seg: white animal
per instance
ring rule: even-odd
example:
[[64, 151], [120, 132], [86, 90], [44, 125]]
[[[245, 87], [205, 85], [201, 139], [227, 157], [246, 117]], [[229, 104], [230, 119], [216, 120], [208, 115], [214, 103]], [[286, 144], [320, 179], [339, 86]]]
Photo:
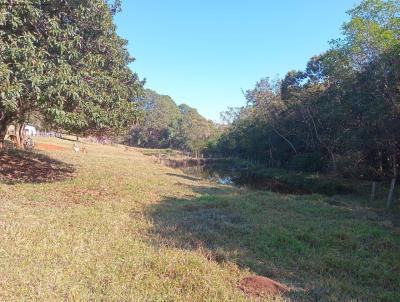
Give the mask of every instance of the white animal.
[[73, 148], [76, 154], [77, 153], [80, 151], [80, 148], [78, 144], [76, 143], [74, 143]]

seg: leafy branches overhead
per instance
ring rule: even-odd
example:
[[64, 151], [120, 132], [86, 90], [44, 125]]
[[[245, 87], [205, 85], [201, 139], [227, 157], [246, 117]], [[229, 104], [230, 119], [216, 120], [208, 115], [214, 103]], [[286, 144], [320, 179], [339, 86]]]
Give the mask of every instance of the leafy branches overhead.
[[134, 100], [141, 95], [142, 84], [137, 75], [127, 67], [134, 60], [129, 54], [126, 48], [126, 41], [116, 34], [113, 16], [120, 6], [120, 1], [115, 1], [111, 4], [102, 0], [80, 1], [47, 0], [39, 1], [14, 1], [11, 6], [9, 1], [0, 0], [0, 90], [0, 108], [2, 115], [2, 129], [11, 122], [23, 121], [30, 112], [40, 110], [50, 123], [77, 133], [83, 133], [89, 131], [107, 131], [132, 125], [138, 112]]

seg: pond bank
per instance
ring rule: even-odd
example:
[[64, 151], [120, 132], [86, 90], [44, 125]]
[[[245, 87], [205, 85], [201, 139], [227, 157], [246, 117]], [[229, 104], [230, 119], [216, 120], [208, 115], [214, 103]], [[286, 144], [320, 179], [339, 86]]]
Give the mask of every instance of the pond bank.
[[158, 157], [154, 159], [159, 163], [174, 168], [179, 168], [186, 174], [211, 180], [221, 184], [230, 184], [238, 186], [244, 186], [252, 189], [270, 191], [285, 194], [306, 195], [316, 193], [328, 195], [345, 194], [353, 193], [355, 190], [348, 180], [336, 178], [320, 174], [315, 174], [266, 167], [259, 165], [255, 165], [242, 160], [218, 158], [203, 158], [195, 159], [193, 158], [185, 159], [169, 157]]

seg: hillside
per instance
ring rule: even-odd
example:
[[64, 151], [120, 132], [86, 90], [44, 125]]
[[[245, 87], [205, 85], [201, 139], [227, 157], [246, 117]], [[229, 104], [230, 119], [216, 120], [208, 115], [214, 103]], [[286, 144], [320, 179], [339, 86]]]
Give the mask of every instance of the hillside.
[[[52, 138], [39, 138], [43, 149], [54, 149], [40, 152], [33, 156], [23, 152], [2, 154], [0, 196], [0, 301], [17, 300], [132, 301], [279, 301], [290, 299], [297, 301], [342, 301], [347, 300], [378, 301], [399, 301], [400, 233], [395, 224], [379, 213], [357, 208], [330, 205], [323, 195], [281, 195], [269, 192], [254, 191], [219, 185], [185, 175], [178, 170], [159, 165], [138, 149], [87, 144], [88, 154], [73, 154], [71, 141]], [[289, 286], [293, 290], [284, 297], [272, 298], [250, 290], [240, 290], [241, 279], [253, 275], [267, 276]]]

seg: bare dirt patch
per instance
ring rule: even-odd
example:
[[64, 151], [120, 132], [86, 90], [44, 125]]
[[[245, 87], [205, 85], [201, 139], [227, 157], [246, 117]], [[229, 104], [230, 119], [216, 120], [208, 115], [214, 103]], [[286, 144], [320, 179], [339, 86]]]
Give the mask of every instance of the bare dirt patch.
[[287, 286], [266, 277], [260, 276], [251, 276], [245, 278], [240, 281], [239, 288], [243, 290], [247, 294], [255, 296], [266, 296], [277, 295], [291, 291]]
[[0, 151], [0, 181], [12, 184], [15, 183], [39, 183], [59, 181], [73, 177], [75, 170], [73, 165], [57, 160], [53, 159], [46, 155], [32, 152], [28, 152], [20, 150], [10, 150], [6, 151]]
[[63, 151], [68, 150], [67, 148], [59, 146], [49, 144], [37, 143], [39, 144], [35, 144], [35, 149], [45, 151]]

